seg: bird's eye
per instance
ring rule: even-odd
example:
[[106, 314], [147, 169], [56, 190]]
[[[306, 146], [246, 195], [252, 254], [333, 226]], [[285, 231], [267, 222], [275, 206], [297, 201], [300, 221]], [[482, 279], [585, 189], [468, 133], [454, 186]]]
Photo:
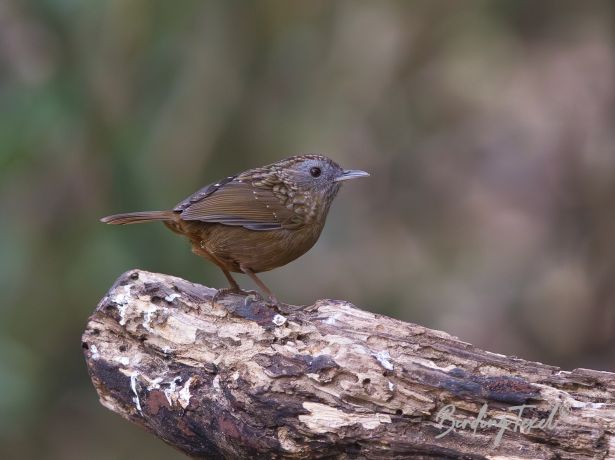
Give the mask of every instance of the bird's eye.
[[312, 177], [319, 177], [321, 174], [321, 168], [317, 167], [313, 167], [310, 169], [310, 173]]

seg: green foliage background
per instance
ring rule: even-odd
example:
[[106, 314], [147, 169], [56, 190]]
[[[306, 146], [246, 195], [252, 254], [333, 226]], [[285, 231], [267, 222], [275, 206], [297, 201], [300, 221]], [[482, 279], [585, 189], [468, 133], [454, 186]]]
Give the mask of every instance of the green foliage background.
[[87, 376], [79, 340], [89, 314], [118, 275], [134, 267], [177, 275], [213, 286], [224, 286], [223, 275], [191, 254], [186, 243], [158, 225], [118, 228], [101, 225], [97, 218], [114, 212], [168, 208], [203, 185], [232, 173], [298, 153], [325, 152], [347, 168], [366, 169], [373, 177], [346, 185], [336, 202], [320, 242], [306, 257], [263, 277], [284, 301], [307, 305], [319, 298], [346, 298], [367, 309], [443, 329], [483, 348], [565, 366], [614, 370], [615, 180], [615, 55], [613, 2], [601, 1], [327, 1], [5, 0], [0, 6], [0, 418], [0, 458], [68, 459], [181, 458], [179, 454], [101, 407]]

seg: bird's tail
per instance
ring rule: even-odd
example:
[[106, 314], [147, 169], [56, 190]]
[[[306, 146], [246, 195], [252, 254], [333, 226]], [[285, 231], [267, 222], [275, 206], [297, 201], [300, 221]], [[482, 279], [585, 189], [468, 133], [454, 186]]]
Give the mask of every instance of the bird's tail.
[[101, 222], [110, 224], [119, 225], [142, 223], [154, 221], [166, 221], [173, 220], [175, 215], [174, 211], [146, 211], [142, 212], [136, 212], [117, 214], [104, 217], [100, 219]]

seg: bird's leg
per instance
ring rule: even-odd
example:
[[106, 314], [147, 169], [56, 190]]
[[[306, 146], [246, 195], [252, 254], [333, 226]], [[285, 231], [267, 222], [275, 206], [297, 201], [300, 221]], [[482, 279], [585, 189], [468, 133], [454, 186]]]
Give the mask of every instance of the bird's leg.
[[272, 304], [278, 305], [279, 303], [276, 297], [273, 293], [256, 275], [250, 268], [240, 265], [240, 267], [244, 274], [248, 275], [255, 283], [268, 297]]
[[251, 295], [255, 295], [262, 298], [262, 297], [257, 291], [251, 290], [243, 290], [232, 276], [230, 272], [224, 268], [220, 263], [219, 267], [223, 272], [229, 282], [230, 286], [229, 288], [218, 289], [218, 295], [224, 294], [228, 292], [237, 293]]
[[220, 267], [228, 281], [230, 285], [228, 289], [229, 291], [234, 292], [241, 292], [241, 288], [240, 287], [236, 281], [232, 276], [229, 271], [221, 267]]
[[230, 292], [235, 293], [243, 293], [239, 285], [221, 261], [206, 249], [205, 243], [201, 240], [193, 243], [192, 249], [193, 253], [207, 259], [215, 264], [221, 269], [228, 281], [230, 286], [227, 288], [218, 289], [211, 300], [212, 307], [219, 298]]
[[[221, 269], [228, 281], [230, 286], [227, 288], [218, 289], [211, 300], [212, 308], [218, 299], [228, 293], [234, 293], [245, 294], [249, 296], [252, 295], [262, 298], [262, 296], [256, 291], [246, 291], [241, 289], [239, 285], [228, 270], [225, 268], [225, 264], [209, 251], [207, 249], [203, 240], [201, 240], [192, 246], [192, 251], [196, 254], [207, 259], [217, 265]], [[275, 297], [258, 278], [257, 283], [261, 289], [269, 295], [270, 299]], [[255, 276], [252, 271], [252, 276]], [[244, 269], [241, 270], [246, 273]], [[275, 302], [277, 305], [277, 300]]]
[[245, 290], [241, 289], [237, 282], [232, 276], [230, 272], [220, 266], [221, 269], [229, 282], [230, 286], [229, 288], [224, 288], [218, 289], [216, 293], [212, 298], [211, 302], [213, 306], [218, 299], [228, 293], [233, 293], [246, 294], [248, 298], [251, 296], [255, 296], [262, 299], [262, 297], [257, 291], [249, 290]]
[[229, 282], [230, 286], [231, 287], [218, 289], [216, 293], [212, 298], [211, 302], [213, 306], [218, 299], [228, 293], [235, 293], [246, 294], [250, 295], [256, 292], [254, 291], [246, 291], [242, 290], [236, 281], [232, 276], [226, 269], [219, 265], [219, 267], [223, 272]]

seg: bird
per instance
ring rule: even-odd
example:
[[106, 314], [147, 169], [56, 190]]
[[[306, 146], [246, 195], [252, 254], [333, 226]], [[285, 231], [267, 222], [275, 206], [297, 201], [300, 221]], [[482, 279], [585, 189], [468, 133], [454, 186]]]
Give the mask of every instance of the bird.
[[326, 156], [318, 154], [304, 154], [286, 158], [268, 165], [247, 170], [207, 185], [177, 204], [173, 209], [164, 211], [147, 211], [116, 214], [100, 218], [103, 223], [119, 225], [161, 221], [171, 230], [189, 239], [193, 253], [206, 259], [218, 266], [228, 280], [230, 287], [218, 292], [244, 292], [230, 273], [242, 273], [250, 277], [273, 305], [279, 305], [277, 297], [256, 275], [285, 265], [301, 256], [314, 246], [322, 231], [331, 205], [344, 181], [370, 176], [367, 172], [360, 170], [346, 170]]

